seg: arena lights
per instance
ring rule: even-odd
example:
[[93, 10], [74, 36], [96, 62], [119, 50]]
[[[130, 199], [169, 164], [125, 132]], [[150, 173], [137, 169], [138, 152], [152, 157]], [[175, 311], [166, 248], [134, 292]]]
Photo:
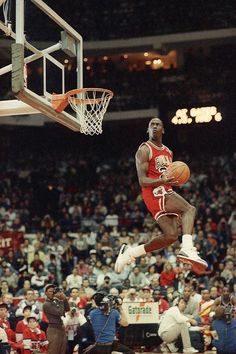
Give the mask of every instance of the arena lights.
[[158, 65], [162, 64], [162, 60], [160, 59], [154, 59], [153, 62], [154, 65]]
[[175, 115], [172, 119], [171, 122], [176, 125], [196, 123], [208, 123], [212, 121], [220, 122], [222, 120], [222, 116], [220, 112], [218, 112], [216, 107], [214, 106], [210, 106], [212, 107], [206, 107], [192, 108], [189, 110], [185, 108], [177, 110]]

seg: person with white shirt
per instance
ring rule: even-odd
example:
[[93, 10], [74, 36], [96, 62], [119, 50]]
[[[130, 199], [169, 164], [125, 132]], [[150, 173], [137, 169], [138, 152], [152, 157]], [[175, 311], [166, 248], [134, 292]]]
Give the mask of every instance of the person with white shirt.
[[183, 314], [187, 304], [185, 298], [181, 297], [178, 302], [177, 305], [170, 308], [165, 312], [160, 324], [158, 331], [158, 334], [164, 342], [162, 346], [162, 351], [166, 347], [172, 352], [177, 352], [179, 348], [176, 348], [174, 343], [177, 339], [180, 334], [182, 339], [183, 345], [183, 353], [196, 353], [199, 351], [192, 347], [191, 344], [189, 332], [189, 328], [193, 320], [189, 318]]
[[78, 344], [79, 340], [78, 331], [80, 327], [84, 325], [87, 321], [83, 314], [80, 313], [79, 310], [74, 303], [70, 303], [70, 311], [66, 313], [64, 317], [62, 318], [66, 333], [67, 336], [68, 350], [67, 349], [68, 354], [73, 354], [76, 344]]
[[0, 342], [3, 343], [8, 343], [8, 340], [6, 332], [3, 328], [0, 327]]
[[8, 340], [7, 335], [5, 329], [4, 329], [0, 327], [0, 353], [4, 354], [5, 353], [9, 353], [10, 351], [10, 346], [8, 344]]
[[191, 298], [196, 302], [197, 302], [199, 306], [200, 301], [201, 303], [202, 298], [201, 293], [200, 295], [197, 291], [197, 283], [196, 281], [192, 281], [192, 286], [190, 287], [192, 291], [191, 292]]
[[72, 274], [68, 275], [66, 278], [66, 279], [68, 286], [70, 289], [75, 287], [80, 288], [82, 284], [82, 276], [79, 275], [77, 269], [78, 268], [74, 268], [72, 272]]

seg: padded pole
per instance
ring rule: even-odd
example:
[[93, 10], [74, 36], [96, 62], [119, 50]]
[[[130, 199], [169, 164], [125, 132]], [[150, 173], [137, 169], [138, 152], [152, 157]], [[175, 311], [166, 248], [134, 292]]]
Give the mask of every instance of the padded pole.
[[16, 0], [16, 37], [15, 39], [16, 43], [23, 44], [24, 44], [25, 39], [24, 30], [24, 0]]

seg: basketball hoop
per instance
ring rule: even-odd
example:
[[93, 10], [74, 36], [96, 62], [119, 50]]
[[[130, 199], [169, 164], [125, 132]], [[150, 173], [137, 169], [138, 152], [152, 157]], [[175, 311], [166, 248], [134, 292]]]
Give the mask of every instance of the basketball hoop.
[[113, 96], [113, 92], [109, 90], [101, 88], [84, 88], [80, 89], [75, 89], [68, 92], [64, 94], [52, 94], [52, 105], [56, 112], [61, 112], [67, 107], [68, 103], [76, 113], [80, 126], [81, 124], [80, 132], [87, 135], [98, 135], [102, 133], [102, 123], [104, 115], [106, 112], [110, 100]]

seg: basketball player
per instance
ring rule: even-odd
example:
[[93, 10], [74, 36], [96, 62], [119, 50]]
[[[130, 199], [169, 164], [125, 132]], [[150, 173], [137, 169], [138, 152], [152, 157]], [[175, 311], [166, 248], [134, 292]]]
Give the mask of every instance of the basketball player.
[[177, 183], [173, 181], [173, 177], [169, 177], [165, 172], [172, 161], [173, 155], [171, 151], [162, 143], [162, 139], [164, 132], [163, 122], [158, 118], [154, 118], [150, 120], [148, 127], [149, 140], [141, 144], [136, 153], [136, 165], [139, 182], [142, 189], [142, 195], [145, 203], [148, 209], [162, 230], [162, 235], [158, 236], [147, 243], [132, 248], [123, 244], [120, 250], [115, 266], [115, 271], [120, 273], [126, 265], [132, 263], [135, 258], [168, 246], [175, 242], [178, 238], [177, 218], [181, 215], [183, 236], [182, 239], [182, 247], [177, 257], [181, 261], [192, 265], [192, 270], [197, 273], [203, 272], [207, 266], [207, 262], [200, 258], [193, 244], [192, 237], [192, 233], [196, 211], [195, 207], [191, 205], [171, 188]]

